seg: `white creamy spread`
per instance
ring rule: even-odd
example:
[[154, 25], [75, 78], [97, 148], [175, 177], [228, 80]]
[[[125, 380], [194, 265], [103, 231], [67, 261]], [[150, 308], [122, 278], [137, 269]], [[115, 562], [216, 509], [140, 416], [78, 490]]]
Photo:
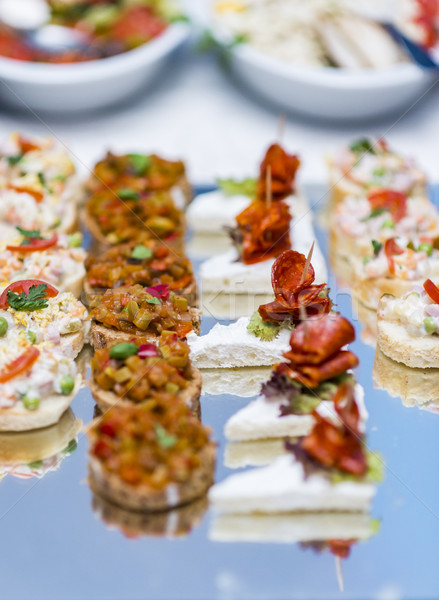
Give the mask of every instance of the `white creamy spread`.
[[383, 320], [396, 322], [404, 326], [407, 330], [409, 334], [416, 336], [430, 336], [439, 333], [439, 305], [435, 304], [422, 288], [418, 287], [400, 298], [386, 297], [383, 298], [379, 312], [379, 315]]
[[291, 334], [291, 330], [281, 329], [277, 338], [271, 341], [263, 341], [247, 330], [249, 317], [242, 317], [236, 322], [229, 325], [216, 324], [205, 336], [199, 336], [191, 332], [187, 337], [187, 341], [190, 347], [190, 354], [193, 364], [199, 368], [222, 368], [272, 365], [282, 359], [282, 354], [289, 349], [289, 341]]

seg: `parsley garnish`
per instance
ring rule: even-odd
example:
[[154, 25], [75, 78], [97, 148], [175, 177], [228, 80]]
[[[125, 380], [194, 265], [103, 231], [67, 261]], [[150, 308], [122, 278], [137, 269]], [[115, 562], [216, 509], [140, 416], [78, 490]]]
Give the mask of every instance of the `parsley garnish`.
[[350, 150], [355, 153], [361, 154], [365, 153], [376, 154], [375, 150], [374, 150], [372, 142], [367, 138], [362, 138], [350, 144]]
[[37, 176], [39, 180], [39, 181], [44, 188], [46, 184], [46, 180], [44, 174], [45, 173], [39, 172], [38, 171]]
[[372, 240], [372, 244], [374, 255], [377, 256], [381, 250], [383, 246], [383, 244], [375, 240]]
[[159, 298], [155, 297], [150, 297], [152, 298], [146, 298], [146, 302], [150, 304], [157, 305], [161, 305], [162, 303]]
[[42, 239], [41, 235], [40, 230], [27, 230], [18, 226], [16, 226], [17, 231], [24, 237], [26, 238], [33, 239]]
[[365, 222], [371, 219], [375, 218], [388, 211], [388, 208], [383, 207], [381, 208], [377, 208], [372, 210], [369, 215], [359, 220], [362, 222]]
[[31, 311], [40, 310], [48, 306], [48, 300], [46, 296], [47, 285], [43, 284], [39, 284], [36, 286], [31, 286], [27, 294], [24, 291], [18, 294], [9, 290], [7, 293], [7, 301], [11, 307], [18, 311]]
[[12, 156], [8, 156], [7, 159], [9, 165], [12, 166], [16, 165], [19, 161], [20, 162], [23, 156], [23, 154], [17, 154], [19, 155]]

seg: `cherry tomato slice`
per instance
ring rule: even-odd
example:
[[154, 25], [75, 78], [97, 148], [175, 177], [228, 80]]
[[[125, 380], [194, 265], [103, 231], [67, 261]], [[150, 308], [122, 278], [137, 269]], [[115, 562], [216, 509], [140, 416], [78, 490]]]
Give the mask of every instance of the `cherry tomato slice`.
[[428, 295], [435, 304], [439, 304], [439, 288], [435, 285], [431, 279], [427, 279], [424, 283], [423, 285], [424, 289]]
[[41, 239], [27, 238], [29, 243], [22, 245], [15, 246], [13, 245], [7, 245], [7, 250], [20, 252], [24, 253], [28, 253], [32, 252], [45, 250], [56, 245], [58, 241], [58, 236], [56, 233], [49, 239]]
[[3, 371], [0, 372], [0, 383], [4, 383], [14, 378], [20, 374], [28, 370], [35, 363], [40, 353], [36, 347], [32, 346], [21, 355], [6, 366]]
[[55, 287], [48, 283], [44, 281], [35, 279], [30, 279], [28, 280], [22, 280], [12, 283], [4, 290], [0, 296], [0, 309], [4, 309], [8, 308], [9, 304], [7, 299], [7, 295], [8, 291], [19, 293], [24, 292], [27, 296], [29, 290], [32, 286], [36, 286], [41, 284], [46, 285], [46, 297], [50, 297], [49, 298], [57, 296], [59, 292]]

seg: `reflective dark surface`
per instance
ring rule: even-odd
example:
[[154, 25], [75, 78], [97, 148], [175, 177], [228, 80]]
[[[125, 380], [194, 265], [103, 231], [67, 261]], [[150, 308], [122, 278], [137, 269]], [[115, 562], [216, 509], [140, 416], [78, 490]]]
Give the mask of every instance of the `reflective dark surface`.
[[[76, 451], [64, 460], [57, 471], [49, 473], [42, 479], [20, 480], [8, 475], [0, 482], [1, 596], [6, 599], [154, 599], [158, 600], [267, 599], [375, 598], [381, 600], [439, 597], [439, 571], [437, 567], [439, 551], [439, 416], [425, 410], [404, 407], [401, 401], [373, 388], [371, 376], [375, 349], [363, 344], [359, 336], [353, 347], [362, 361], [357, 375], [365, 390], [365, 397], [370, 416], [368, 423], [368, 446], [384, 455], [387, 467], [385, 480], [379, 487], [371, 515], [381, 521], [380, 531], [369, 540], [355, 544], [349, 558], [343, 561], [345, 592], [339, 590], [334, 556], [287, 544], [213, 543], [208, 538], [211, 516], [208, 511], [201, 523], [186, 538], [168, 539], [144, 535], [136, 539], [126, 538], [116, 527], [108, 528], [92, 511], [92, 497], [87, 485], [87, 442], [82, 433]], [[221, 479], [230, 471], [223, 466], [224, 443], [223, 426], [228, 417], [250, 399], [225, 396], [202, 396], [203, 422], [213, 427], [219, 446], [217, 478]], [[93, 403], [88, 390], [82, 390], [72, 405], [76, 415], [86, 423], [93, 417]], [[335, 282], [331, 275], [332, 295], [343, 315], [354, 320], [348, 295], [337, 293]], [[312, 202], [320, 200], [322, 189], [309, 189]], [[326, 248], [326, 236], [319, 230], [319, 242]], [[204, 331], [214, 324], [206, 319]], [[358, 333], [362, 326], [355, 320]]]

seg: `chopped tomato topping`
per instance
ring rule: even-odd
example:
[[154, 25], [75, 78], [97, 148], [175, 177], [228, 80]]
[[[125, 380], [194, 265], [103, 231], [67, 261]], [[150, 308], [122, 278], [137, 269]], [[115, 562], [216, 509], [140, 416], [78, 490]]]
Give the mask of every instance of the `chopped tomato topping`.
[[57, 296], [59, 292], [55, 287], [48, 283], [44, 281], [35, 279], [30, 279], [28, 280], [22, 280], [14, 282], [7, 286], [0, 296], [0, 309], [5, 309], [9, 307], [9, 304], [7, 298], [8, 291], [14, 292], [19, 294], [23, 292], [27, 295], [31, 287], [39, 285], [45, 285], [46, 289], [45, 296], [49, 298]]
[[34, 346], [32, 346], [16, 359], [7, 365], [4, 370], [0, 372], [0, 383], [4, 383], [14, 378], [24, 372], [30, 369], [37, 359], [40, 353], [38, 349]]
[[439, 304], [439, 288], [435, 285], [431, 279], [427, 279], [424, 283], [423, 285], [424, 289], [428, 295], [435, 304]]

